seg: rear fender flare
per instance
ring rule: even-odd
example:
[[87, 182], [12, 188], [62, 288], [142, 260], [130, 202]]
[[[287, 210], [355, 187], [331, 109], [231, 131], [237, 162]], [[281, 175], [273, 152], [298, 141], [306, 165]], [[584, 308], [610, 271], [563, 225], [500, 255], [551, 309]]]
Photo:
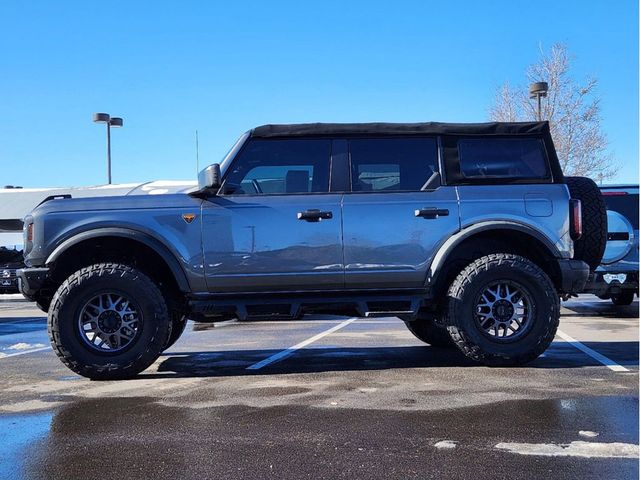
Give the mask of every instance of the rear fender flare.
[[561, 253], [551, 240], [538, 231], [524, 224], [510, 221], [490, 221], [488, 222], [482, 222], [470, 226], [449, 237], [440, 247], [434, 257], [428, 272], [427, 281], [427, 286], [433, 286], [436, 282], [439, 275], [447, 261], [449, 254], [462, 242], [480, 233], [495, 230], [512, 230], [527, 234], [539, 241], [546, 247], [550, 254], [557, 258], [561, 258]]

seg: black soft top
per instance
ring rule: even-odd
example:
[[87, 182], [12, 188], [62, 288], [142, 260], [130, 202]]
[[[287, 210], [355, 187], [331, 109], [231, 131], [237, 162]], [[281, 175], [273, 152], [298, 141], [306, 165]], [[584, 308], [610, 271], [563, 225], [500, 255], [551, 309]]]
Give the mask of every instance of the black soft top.
[[385, 135], [534, 135], [549, 134], [549, 122], [500, 122], [478, 123], [455, 123], [425, 122], [423, 123], [319, 123], [297, 124], [274, 124], [264, 125], [254, 128], [251, 132], [252, 137], [263, 138], [313, 136], [320, 136]]

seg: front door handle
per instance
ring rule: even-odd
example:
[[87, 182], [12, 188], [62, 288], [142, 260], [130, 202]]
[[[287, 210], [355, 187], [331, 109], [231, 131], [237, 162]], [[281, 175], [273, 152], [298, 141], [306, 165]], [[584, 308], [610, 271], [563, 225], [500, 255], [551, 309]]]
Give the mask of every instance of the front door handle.
[[320, 220], [333, 219], [332, 211], [322, 211], [318, 209], [310, 209], [302, 212], [298, 212], [297, 215], [298, 220], [304, 220], [308, 222], [319, 222]]
[[430, 207], [428, 208], [419, 209], [415, 210], [415, 217], [421, 217], [427, 219], [436, 219], [442, 216], [449, 216], [449, 209], [442, 209]]

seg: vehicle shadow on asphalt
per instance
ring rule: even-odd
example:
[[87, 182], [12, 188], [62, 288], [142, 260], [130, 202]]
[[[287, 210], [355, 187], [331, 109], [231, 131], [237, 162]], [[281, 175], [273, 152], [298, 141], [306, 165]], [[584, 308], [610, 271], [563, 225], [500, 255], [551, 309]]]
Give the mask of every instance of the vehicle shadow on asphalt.
[[595, 317], [593, 316], [615, 319], [637, 319], [639, 314], [639, 303], [634, 301], [631, 305], [621, 306], [616, 306], [609, 302], [604, 302], [592, 302], [588, 303], [572, 302], [563, 305], [562, 317]]
[[[298, 350], [285, 359], [256, 370], [246, 368], [279, 352], [282, 350], [231, 350], [225, 351], [169, 352], [165, 353], [156, 373], [145, 374], [144, 378], [185, 377], [217, 377], [330, 372], [444, 367], [487, 368], [468, 359], [456, 350], [424, 346], [336, 348], [311, 348]], [[602, 366], [602, 364], [565, 342], [554, 342], [544, 354], [533, 362], [518, 368], [551, 369], [576, 368]], [[607, 356], [619, 364], [634, 367], [638, 364], [638, 342], [588, 342], [586, 346]]]

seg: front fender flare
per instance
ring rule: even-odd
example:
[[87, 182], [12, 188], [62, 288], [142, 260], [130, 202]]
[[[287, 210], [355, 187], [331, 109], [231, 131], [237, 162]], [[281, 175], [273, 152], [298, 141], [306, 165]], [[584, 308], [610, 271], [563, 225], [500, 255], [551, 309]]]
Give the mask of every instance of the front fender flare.
[[145, 245], [154, 251], [166, 262], [174, 277], [181, 291], [186, 292], [191, 290], [185, 273], [174, 253], [161, 241], [146, 233], [127, 228], [115, 227], [106, 227], [93, 229], [78, 233], [64, 241], [53, 250], [46, 260], [46, 265], [52, 264], [66, 251], [71, 247], [81, 242], [94, 238], [107, 237], [121, 237], [137, 241]]

